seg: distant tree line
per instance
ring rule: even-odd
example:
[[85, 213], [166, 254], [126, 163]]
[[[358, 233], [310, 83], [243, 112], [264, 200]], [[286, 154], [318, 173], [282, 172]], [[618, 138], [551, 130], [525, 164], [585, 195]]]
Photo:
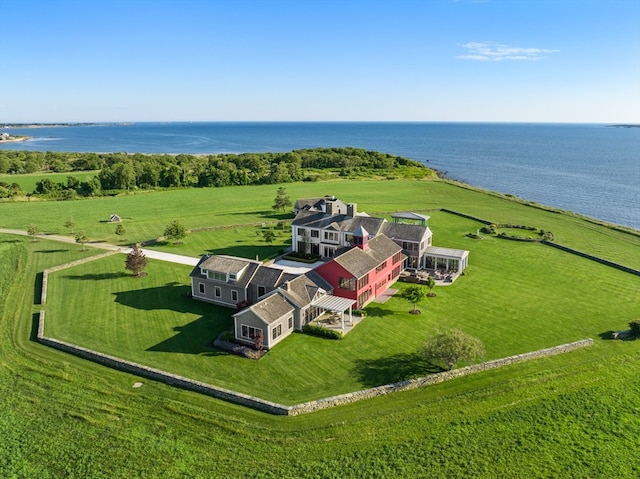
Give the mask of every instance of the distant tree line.
[[[91, 181], [82, 182], [72, 176], [67, 177], [67, 182], [54, 182], [46, 178], [38, 182], [34, 194], [69, 200], [75, 196], [95, 196], [117, 191], [154, 188], [195, 187], [217, 187], [235, 185], [280, 184], [308, 179], [309, 170], [330, 169], [338, 170], [343, 177], [353, 171], [390, 174], [398, 167], [410, 167], [427, 170], [422, 163], [398, 156], [356, 148], [318, 148], [299, 150], [283, 153], [257, 153], [202, 155], [184, 155], [108, 153], [72, 153], [60, 152], [0, 151], [0, 174], [15, 174], [45, 172], [55, 172], [100, 171]], [[15, 194], [15, 186], [5, 184], [0, 192], [6, 197]]]

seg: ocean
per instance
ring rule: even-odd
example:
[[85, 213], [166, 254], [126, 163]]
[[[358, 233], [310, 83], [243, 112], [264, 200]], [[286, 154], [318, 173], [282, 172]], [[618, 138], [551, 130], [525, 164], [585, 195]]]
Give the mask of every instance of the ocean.
[[627, 128], [596, 124], [451, 123], [236, 122], [186, 123], [142, 123], [33, 128], [13, 128], [2, 130], [11, 134], [32, 136], [27, 142], [0, 145], [0, 149], [81, 152], [169, 153], [202, 154], [287, 151], [304, 148], [353, 146], [408, 157], [447, 173], [448, 177], [480, 187], [583, 214], [606, 221], [640, 229], [640, 128]]

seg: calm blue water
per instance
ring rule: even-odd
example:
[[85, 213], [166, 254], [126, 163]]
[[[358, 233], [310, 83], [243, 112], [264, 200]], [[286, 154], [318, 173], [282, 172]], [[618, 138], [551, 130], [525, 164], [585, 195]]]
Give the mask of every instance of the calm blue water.
[[613, 128], [602, 125], [444, 123], [140, 123], [129, 125], [115, 125], [3, 130], [13, 134], [26, 134], [34, 138], [24, 143], [0, 145], [1, 149], [89, 152], [186, 153], [192, 154], [285, 151], [304, 148], [354, 146], [404, 156], [424, 162], [430, 166], [448, 172], [450, 177], [481, 187], [584, 214], [604, 220], [640, 229], [640, 128]]

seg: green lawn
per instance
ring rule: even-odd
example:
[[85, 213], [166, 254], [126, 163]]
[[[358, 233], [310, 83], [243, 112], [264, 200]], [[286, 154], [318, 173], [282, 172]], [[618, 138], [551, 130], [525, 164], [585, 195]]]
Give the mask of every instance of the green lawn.
[[37, 182], [45, 178], [50, 180], [55, 183], [67, 183], [67, 177], [71, 176], [78, 179], [81, 182], [90, 181], [93, 177], [98, 175], [99, 171], [94, 171], [69, 172], [61, 173], [40, 173], [11, 175], [0, 175], [0, 182], [4, 182], [10, 184], [17, 183], [21, 188], [24, 193], [31, 193], [35, 190]]
[[[599, 339], [599, 335], [611, 329], [620, 329], [640, 314], [640, 297], [637, 277], [545, 246], [491, 238], [480, 241], [465, 238], [459, 233], [472, 225], [472, 221], [449, 215], [447, 222], [452, 246], [470, 249], [471, 265], [468, 274], [450, 286], [436, 288], [438, 296], [418, 306], [425, 311], [420, 317], [408, 314], [410, 304], [395, 298], [384, 305], [373, 304], [368, 307], [369, 317], [340, 342], [293, 334], [259, 362], [249, 360], [213, 350], [207, 346], [217, 334], [231, 325], [230, 310], [211, 306], [184, 297], [189, 290], [189, 267], [153, 261], [148, 269], [149, 275], [142, 279], [132, 279], [123, 270], [123, 256], [115, 256], [52, 274], [49, 281], [46, 334], [103, 352], [267, 399], [290, 404], [379, 385], [427, 373], [434, 369], [414, 354], [429, 332], [450, 327], [459, 328], [484, 340], [489, 360], [590, 337]], [[73, 291], [71, 298], [65, 291]]]
[[[26, 229], [29, 224], [36, 224], [42, 232], [72, 235], [62, 226], [70, 215], [76, 219], [76, 230], [84, 230], [92, 241], [102, 240], [113, 243], [146, 241], [161, 236], [167, 224], [174, 219], [180, 219], [189, 229], [242, 224], [268, 223], [283, 219], [291, 219], [291, 215], [275, 213], [271, 208], [278, 187], [271, 185], [257, 186], [193, 189], [142, 192], [114, 197], [67, 201], [0, 202], [0, 227]], [[447, 208], [503, 223], [520, 223], [552, 231], [557, 242], [640, 269], [640, 233], [630, 234], [585, 221], [578, 217], [527, 207], [509, 199], [453, 185], [444, 181], [410, 180], [370, 180], [352, 181], [337, 180], [325, 182], [285, 184], [288, 195], [293, 199], [333, 194], [348, 202], [357, 202], [359, 210], [372, 214], [405, 210], [421, 210]], [[185, 239], [183, 247], [172, 248], [185, 254], [197, 255], [206, 250], [211, 239], [208, 233], [193, 233], [194, 239]], [[434, 218], [430, 221], [436, 244], [446, 244], [439, 221], [449, 221], [437, 212], [426, 212]], [[122, 217], [126, 233], [123, 237], [115, 236], [115, 226], [107, 221], [114, 212]], [[468, 232], [474, 232], [482, 225], [470, 222]]]
[[[640, 432], [640, 341], [609, 341], [600, 339], [600, 333], [625, 327], [627, 320], [639, 316], [639, 278], [539, 245], [526, 245], [497, 239], [469, 240], [463, 234], [477, 229], [476, 223], [439, 212], [429, 212], [437, 245], [468, 248], [472, 252], [470, 274], [451, 287], [437, 289], [438, 296], [420, 307], [426, 312], [419, 317], [406, 315], [409, 303], [388, 303], [399, 314], [392, 320], [374, 313], [341, 343], [296, 335], [282, 343], [256, 365], [277, 375], [276, 352], [284, 359], [307, 341], [316, 348], [341, 348], [345, 353], [358, 344], [364, 351], [348, 382], [339, 376], [337, 354], [303, 369], [316, 378], [324, 376], [338, 389], [352, 383], [375, 384], [400, 374], [413, 374], [414, 362], [404, 360], [401, 351], [412, 351], [430, 322], [461, 325], [487, 342], [490, 356], [590, 336], [597, 341], [592, 348], [462, 378], [454, 381], [292, 418], [276, 417], [148, 380], [141, 389], [131, 388], [140, 379], [34, 343], [39, 281], [37, 272], [93, 253], [74, 246], [0, 235], [0, 478], [180, 478], [184, 477], [325, 478], [516, 478], [552, 477], [637, 478], [640, 474], [640, 457], [635, 453]], [[391, 182], [341, 182], [286, 186], [293, 197], [333, 193], [369, 212], [447, 207], [502, 222], [518, 222], [552, 230], [560, 242], [640, 268], [638, 238], [569, 216], [547, 212], [436, 182]], [[60, 232], [69, 212], [99, 226], [104, 214], [126, 214], [112, 206], [123, 204], [145, 219], [136, 235], [154, 237], [178, 212], [174, 199], [218, 213], [187, 224], [192, 227], [264, 220], [276, 188], [258, 187], [254, 190], [237, 189], [187, 190], [88, 201], [44, 203], [0, 203], [0, 226], [22, 228], [34, 221]], [[173, 341], [173, 349], [206, 342], [182, 332], [195, 323], [199, 331], [214, 330], [214, 308], [181, 298], [185, 267], [169, 272], [162, 263], [151, 262], [148, 276], [140, 281], [121, 277], [123, 256], [95, 263], [109, 278], [86, 281], [66, 277], [99, 273], [95, 270], [77, 268], [52, 275], [59, 286], [86, 283], [104, 287], [105, 308], [128, 312], [114, 321], [130, 320], [149, 332], [147, 347]], [[370, 328], [376, 337], [392, 321], [411, 333], [404, 345], [391, 336], [399, 352], [394, 360], [377, 361], [378, 338], [370, 346], [354, 335]], [[278, 378], [269, 387], [262, 378], [245, 376], [249, 389], [265, 388], [276, 397], [275, 387], [289, 387], [288, 380]], [[143, 351], [146, 356], [165, 355], [178, 365], [188, 364], [181, 352]], [[101, 317], [95, 305], [76, 318], [77, 324]], [[161, 294], [151, 294], [155, 289], [177, 293], [171, 310]], [[89, 331], [85, 322], [83, 335], [113, 341], [106, 333]], [[507, 260], [515, 256], [527, 259], [526, 267], [510, 266]], [[198, 361], [218, 361], [223, 356], [190, 355]], [[225, 201], [233, 216], [225, 216], [216, 199]], [[63, 289], [67, 301], [78, 301], [74, 292]], [[300, 367], [280, 361], [281, 372]], [[46, 304], [48, 315], [64, 304]], [[198, 216], [192, 207], [179, 218]], [[164, 326], [143, 318], [160, 316]], [[499, 283], [487, 288], [485, 278]], [[314, 381], [301, 377], [303, 387]]]

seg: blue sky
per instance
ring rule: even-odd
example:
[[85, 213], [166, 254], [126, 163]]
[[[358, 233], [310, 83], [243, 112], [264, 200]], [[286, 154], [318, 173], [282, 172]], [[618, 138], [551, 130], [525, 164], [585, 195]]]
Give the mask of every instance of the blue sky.
[[0, 0], [0, 122], [187, 121], [475, 121], [640, 123], [640, 0], [378, 0], [74, 0]]

